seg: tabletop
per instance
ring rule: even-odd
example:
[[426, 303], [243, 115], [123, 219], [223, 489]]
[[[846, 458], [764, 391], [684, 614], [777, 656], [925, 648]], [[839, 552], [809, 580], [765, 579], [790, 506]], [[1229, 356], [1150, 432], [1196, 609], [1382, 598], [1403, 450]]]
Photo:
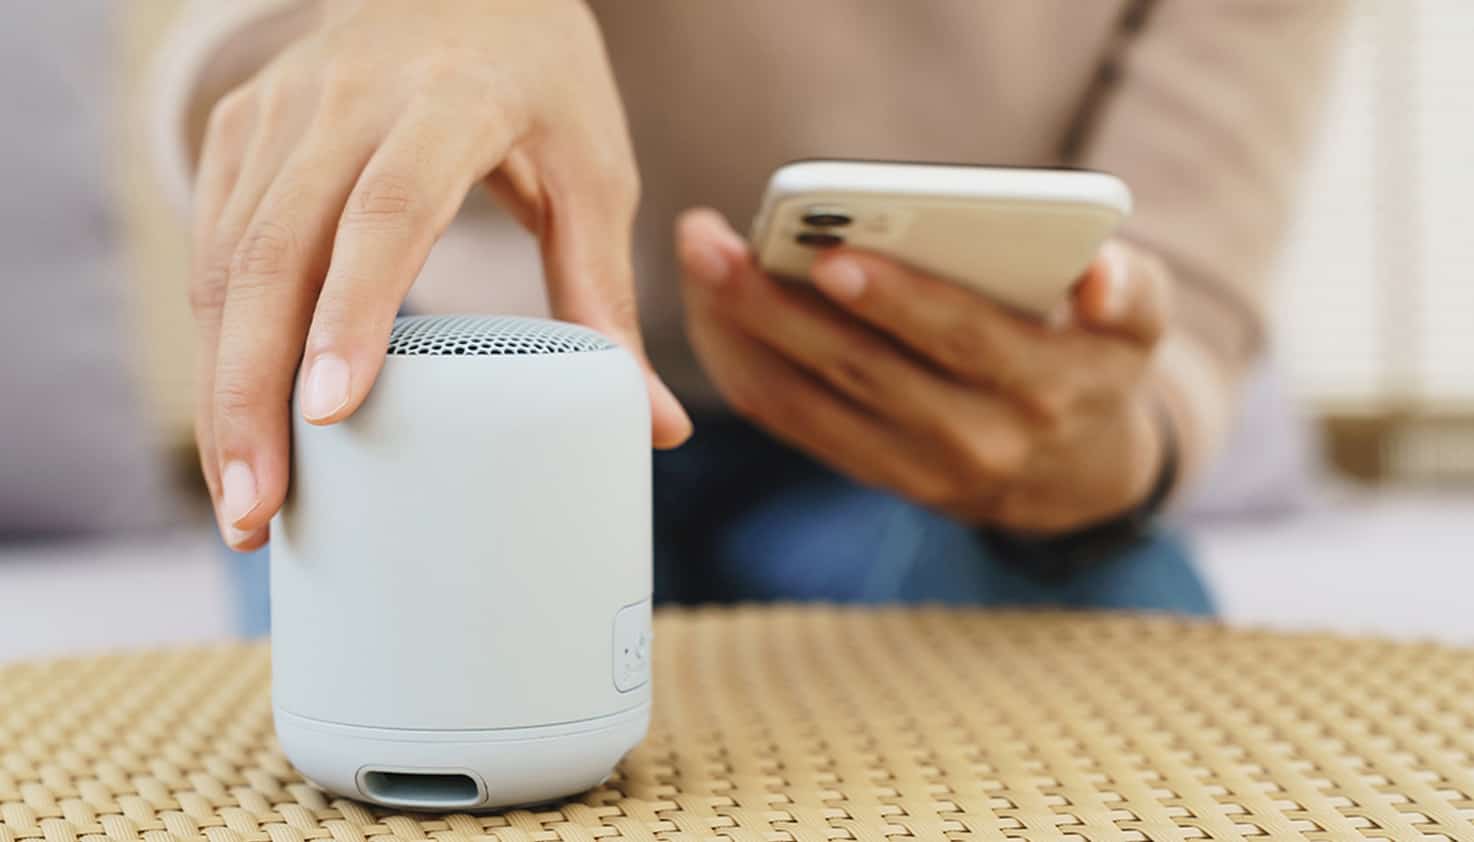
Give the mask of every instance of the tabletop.
[[268, 648], [257, 643], [119, 654], [0, 666], [0, 841], [264, 842], [430, 840], [719, 839], [768, 842], [902, 838], [1007, 840], [1474, 839], [1474, 651], [1425, 644], [1240, 630], [1206, 622], [1140, 616], [926, 609], [777, 606], [665, 611], [656, 616], [655, 715], [650, 734], [601, 788], [555, 806], [484, 814], [406, 814], [330, 797], [300, 779], [274, 744], [270, 712]]

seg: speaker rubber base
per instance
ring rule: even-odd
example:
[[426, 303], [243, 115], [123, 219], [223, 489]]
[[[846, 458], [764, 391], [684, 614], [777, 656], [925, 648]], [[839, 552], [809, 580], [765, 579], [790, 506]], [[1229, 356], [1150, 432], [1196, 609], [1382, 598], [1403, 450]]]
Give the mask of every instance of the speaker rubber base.
[[585, 791], [605, 781], [619, 760], [645, 737], [650, 719], [650, 702], [607, 716], [567, 723], [520, 728], [477, 730], [421, 730], [356, 726], [300, 716], [274, 706], [273, 712], [278, 739], [288, 758], [306, 778], [331, 793], [396, 808], [420, 810], [483, 810], [548, 802]]

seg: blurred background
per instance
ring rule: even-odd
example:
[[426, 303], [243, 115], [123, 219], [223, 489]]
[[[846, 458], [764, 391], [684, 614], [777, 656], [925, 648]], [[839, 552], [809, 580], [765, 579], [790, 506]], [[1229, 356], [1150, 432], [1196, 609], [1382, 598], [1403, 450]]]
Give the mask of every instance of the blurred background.
[[[1474, 614], [1464, 604], [1474, 589], [1474, 235], [1474, 163], [1467, 153], [1474, 138], [1474, 7], [1463, 0], [1357, 2], [1279, 273], [1273, 369], [1247, 388], [1280, 392], [1286, 409], [1271, 421], [1245, 418], [1235, 436], [1280, 443], [1263, 455], [1274, 470], [1249, 476], [1222, 464], [1208, 480], [1218, 489], [1213, 506], [1189, 504], [1176, 516], [1190, 529], [1227, 621], [1474, 641]], [[21, 0], [6, 5], [8, 24], [0, 33], [0, 91], [14, 120], [0, 138], [0, 240], [6, 305], [0, 315], [0, 582], [0, 660], [51, 652], [226, 637], [236, 628], [228, 564], [210, 528], [190, 436], [192, 336], [185, 296], [186, 243], [182, 218], [160, 193], [152, 170], [148, 91], [152, 60], [179, 3]]]

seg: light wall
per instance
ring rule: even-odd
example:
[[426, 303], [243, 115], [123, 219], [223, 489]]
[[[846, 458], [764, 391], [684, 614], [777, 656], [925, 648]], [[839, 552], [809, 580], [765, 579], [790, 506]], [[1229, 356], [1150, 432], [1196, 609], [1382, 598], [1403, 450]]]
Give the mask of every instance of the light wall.
[[1324, 412], [1363, 414], [1390, 412], [1453, 416], [1474, 414], [1474, 156], [1474, 5], [1464, 0], [1363, 1], [1355, 5], [1340, 74], [1326, 109], [1323, 130], [1306, 175], [1301, 208], [1280, 271], [1277, 337], [1296, 392]]

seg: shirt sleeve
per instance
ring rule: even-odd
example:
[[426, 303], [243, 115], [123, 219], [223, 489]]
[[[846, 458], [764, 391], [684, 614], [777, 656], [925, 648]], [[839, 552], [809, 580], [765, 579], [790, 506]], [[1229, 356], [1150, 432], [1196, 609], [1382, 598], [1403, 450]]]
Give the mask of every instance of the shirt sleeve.
[[1137, 31], [1125, 33], [1109, 91], [1087, 131], [1079, 159], [1084, 166], [1118, 174], [1132, 187], [1136, 212], [1122, 227], [1122, 236], [1159, 256], [1174, 273], [1177, 323], [1231, 370], [1238, 371], [1260, 350], [1269, 272], [1287, 222], [1308, 139], [1339, 38], [1344, 11], [1341, 0], [1158, 0], [1142, 6]]
[[196, 151], [212, 105], [221, 96], [251, 76], [279, 50], [307, 30], [317, 10], [313, 0], [188, 0], [167, 34], [152, 69], [147, 105], [154, 171], [161, 190], [182, 214], [188, 210]]

